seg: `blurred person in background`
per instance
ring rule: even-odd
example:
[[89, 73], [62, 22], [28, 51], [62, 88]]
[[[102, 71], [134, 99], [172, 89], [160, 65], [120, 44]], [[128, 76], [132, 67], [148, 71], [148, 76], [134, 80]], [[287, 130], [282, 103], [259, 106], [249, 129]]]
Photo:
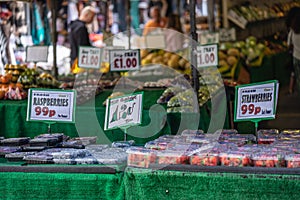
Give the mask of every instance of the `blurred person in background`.
[[143, 34], [144, 35], [146, 35], [155, 30], [158, 28], [165, 28], [167, 24], [167, 18], [163, 17], [162, 18], [161, 12], [161, 8], [158, 6], [152, 6], [150, 10], [150, 15], [151, 19], [147, 21], [144, 27]]
[[[293, 65], [293, 46], [291, 45], [289, 45], [289, 51], [291, 58], [291, 62], [288, 63], [288, 67], [291, 71], [289, 86], [288, 92], [289, 94], [293, 94], [294, 90], [295, 82], [295, 73]], [[291, 24], [294, 17], [297, 12], [299, 13], [300, 11], [300, 7], [294, 7], [290, 9], [287, 15], [286, 22], [287, 29], [288, 33], [290, 32], [291, 28]], [[289, 41], [289, 38], [288, 39]]]
[[91, 6], [86, 6], [81, 10], [79, 18], [76, 20], [71, 22], [70, 25], [69, 39], [71, 50], [71, 56], [70, 54], [71, 60], [71, 66], [73, 66], [74, 62], [78, 56], [79, 48], [79, 46], [91, 46], [91, 44], [89, 38], [89, 34], [86, 25], [92, 23], [94, 17], [97, 12], [95, 8]]
[[293, 65], [295, 73], [295, 77], [298, 94], [300, 94], [300, 12], [296, 12], [292, 18], [290, 22], [290, 30], [288, 36], [288, 43], [289, 47], [292, 51], [293, 59]]

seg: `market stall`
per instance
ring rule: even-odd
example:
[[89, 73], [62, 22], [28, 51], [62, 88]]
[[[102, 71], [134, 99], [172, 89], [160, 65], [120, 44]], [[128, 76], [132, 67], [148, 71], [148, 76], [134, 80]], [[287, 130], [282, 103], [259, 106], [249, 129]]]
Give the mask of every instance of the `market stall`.
[[[228, 103], [235, 95], [235, 86], [245, 83], [262, 81], [278, 78], [281, 83], [282, 64], [286, 55], [284, 50], [266, 55], [265, 51], [270, 49], [251, 36], [247, 41], [227, 44], [212, 56], [223, 60], [213, 69], [202, 68], [201, 77], [198, 77], [196, 56], [192, 63], [192, 78], [190, 64], [186, 58], [194, 54], [188, 51], [186, 56], [183, 50], [175, 53], [157, 49], [141, 51], [142, 70], [132, 72], [122, 71], [111, 73], [112, 65], [101, 64], [101, 70], [110, 78], [100, 81], [98, 76], [93, 77], [95, 71], [90, 69], [92, 64], [83, 67], [79, 65], [78, 70], [85, 73], [78, 73], [72, 81], [61, 82], [49, 74], [22, 66], [6, 65], [7, 75], [1, 76], [0, 125], [0, 153], [3, 158], [0, 167], [1, 190], [4, 198], [15, 199], [25, 198], [40, 199], [185, 199], [268, 199], [299, 199], [300, 179], [300, 147], [300, 130], [252, 130], [246, 127], [246, 132], [233, 129], [233, 109]], [[75, 117], [74, 123], [50, 123], [46, 120], [33, 121], [28, 117], [34, 88], [44, 94], [53, 90], [61, 92], [71, 90], [77, 92], [77, 101], [74, 105]], [[272, 89], [272, 105], [266, 108], [263, 114], [276, 115], [277, 91], [277, 81], [274, 81], [274, 88], [268, 86], [268, 90]], [[133, 118], [125, 118], [136, 111], [139, 118], [135, 124], [126, 124]], [[143, 100], [138, 102], [142, 109], [134, 108], [135, 104], [125, 104], [137, 98], [137, 94]], [[250, 78], [240, 79], [242, 69], [249, 67]], [[170, 79], [169, 74], [158, 70], [169, 69], [180, 73]], [[127, 52], [120, 56], [115, 56], [117, 60], [129, 54], [130, 61], [135, 53]], [[118, 74], [119, 84], [112, 84], [114, 74]], [[261, 107], [252, 108], [251, 114], [259, 114]], [[109, 124], [116, 121], [121, 123], [109, 128]], [[192, 26], [193, 40], [197, 36]], [[246, 93], [254, 93], [254, 89], [248, 89]], [[84, 56], [90, 56], [88, 48]], [[93, 63], [98, 71], [99, 63]], [[125, 64], [128, 69], [134, 66]], [[122, 113], [116, 113], [120, 107]], [[231, 94], [224, 95], [230, 90]], [[257, 48], [259, 52], [252, 51]], [[193, 6], [195, 1], [190, 1]]]

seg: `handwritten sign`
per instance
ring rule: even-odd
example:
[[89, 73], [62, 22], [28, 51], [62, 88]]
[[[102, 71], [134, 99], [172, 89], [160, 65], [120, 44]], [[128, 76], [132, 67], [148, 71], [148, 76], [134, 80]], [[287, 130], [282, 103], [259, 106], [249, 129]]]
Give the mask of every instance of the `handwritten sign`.
[[109, 99], [107, 99], [107, 103], [105, 121], [105, 125], [104, 129], [106, 130], [119, 128], [124, 127], [128, 127], [141, 124], [142, 114], [142, 107], [143, 93], [137, 93], [135, 94], [127, 95], [115, 98]]
[[214, 44], [219, 43], [219, 33], [217, 32], [212, 32], [204, 31], [200, 31], [202, 32], [198, 32], [199, 40], [201, 45]]
[[29, 91], [27, 111], [27, 121], [63, 122], [68, 122], [75, 123], [75, 90], [64, 90], [46, 89], [42, 89], [36, 88], [38, 89], [30, 89]]
[[218, 64], [218, 48], [217, 44], [210, 44], [212, 45], [208, 45], [198, 46], [197, 49], [197, 67], [202, 68], [200, 67], [217, 66]]
[[236, 32], [235, 28], [233, 28], [227, 29], [223, 28], [219, 30], [219, 36], [220, 42], [236, 41]]
[[100, 68], [101, 58], [102, 53], [102, 49], [101, 48], [89, 47], [79, 47], [78, 65], [79, 67], [84, 68], [89, 68], [96, 69]]
[[140, 68], [140, 51], [139, 49], [135, 49], [133, 50], [112, 50], [109, 52], [110, 62], [110, 70], [113, 71], [132, 71], [139, 70]]
[[28, 46], [26, 49], [26, 62], [47, 62], [48, 60], [48, 46]]
[[238, 86], [236, 88], [235, 112], [234, 117], [235, 121], [251, 120], [256, 119], [275, 119], [276, 108], [278, 95], [278, 85], [277, 81], [268, 81], [270, 82], [265, 82], [246, 85]]

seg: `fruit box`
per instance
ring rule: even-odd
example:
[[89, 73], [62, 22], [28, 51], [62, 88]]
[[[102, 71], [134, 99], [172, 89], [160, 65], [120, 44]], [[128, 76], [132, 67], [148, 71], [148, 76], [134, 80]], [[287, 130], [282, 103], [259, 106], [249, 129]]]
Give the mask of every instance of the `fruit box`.
[[276, 129], [262, 129], [257, 132], [257, 140], [258, 144], [271, 144], [275, 142], [279, 137], [279, 131]]
[[205, 153], [199, 153], [195, 154], [190, 157], [190, 163], [191, 165], [206, 166], [217, 166], [219, 164], [220, 158], [219, 160], [219, 155], [216, 153], [212, 153], [209, 152]]
[[286, 155], [285, 158], [287, 168], [299, 168], [300, 166], [300, 154], [288, 154], [290, 155]]
[[285, 162], [283, 154], [278, 152], [260, 152], [252, 155], [251, 159], [255, 167], [285, 167]]
[[157, 153], [157, 163], [162, 165], [169, 164], [189, 164], [189, 159], [190, 159], [188, 155], [184, 154], [185, 153], [178, 151], [180, 152], [172, 151], [162, 151]]
[[251, 154], [247, 152], [244, 152], [230, 151], [228, 152], [221, 153], [219, 154], [220, 160], [220, 164], [223, 166], [230, 166], [237, 167], [250, 166], [251, 164], [251, 158], [250, 160]]
[[138, 167], [149, 168], [150, 163], [151, 164], [155, 164], [156, 160], [156, 151], [148, 149], [142, 148], [132, 148], [125, 151], [128, 153], [127, 162], [128, 166]]

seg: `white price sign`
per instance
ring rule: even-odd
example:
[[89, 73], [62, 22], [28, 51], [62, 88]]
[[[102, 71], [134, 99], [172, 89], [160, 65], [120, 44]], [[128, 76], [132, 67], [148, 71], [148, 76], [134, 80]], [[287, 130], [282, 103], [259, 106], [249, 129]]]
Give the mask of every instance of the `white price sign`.
[[101, 61], [102, 49], [101, 48], [89, 47], [81, 47], [83, 46], [79, 47], [78, 66], [82, 68], [89, 68], [96, 69], [100, 68]]
[[28, 46], [26, 49], [26, 62], [47, 62], [48, 60], [48, 46]]
[[36, 89], [30, 89], [28, 97], [27, 116], [27, 121], [33, 121], [64, 122], [68, 122], [75, 123], [75, 90], [66, 90], [44, 89]]
[[249, 120], [258, 119], [274, 119], [275, 117], [277, 103], [278, 93], [278, 85], [277, 81], [270, 81], [268, 82], [258, 83], [241, 86], [236, 86], [236, 94], [234, 120], [237, 121]]
[[202, 67], [217, 66], [218, 64], [218, 48], [217, 44], [211, 44], [213, 45], [208, 45], [198, 46], [197, 49], [197, 67]]
[[139, 70], [140, 68], [140, 51], [139, 49], [136, 49], [132, 50], [113, 50], [109, 51], [110, 65], [110, 71], [132, 71]]
[[135, 94], [122, 96], [117, 98], [107, 99], [107, 104], [105, 118], [104, 130], [107, 130], [119, 128], [132, 126], [141, 124], [142, 116], [142, 107], [143, 93], [137, 93]]

